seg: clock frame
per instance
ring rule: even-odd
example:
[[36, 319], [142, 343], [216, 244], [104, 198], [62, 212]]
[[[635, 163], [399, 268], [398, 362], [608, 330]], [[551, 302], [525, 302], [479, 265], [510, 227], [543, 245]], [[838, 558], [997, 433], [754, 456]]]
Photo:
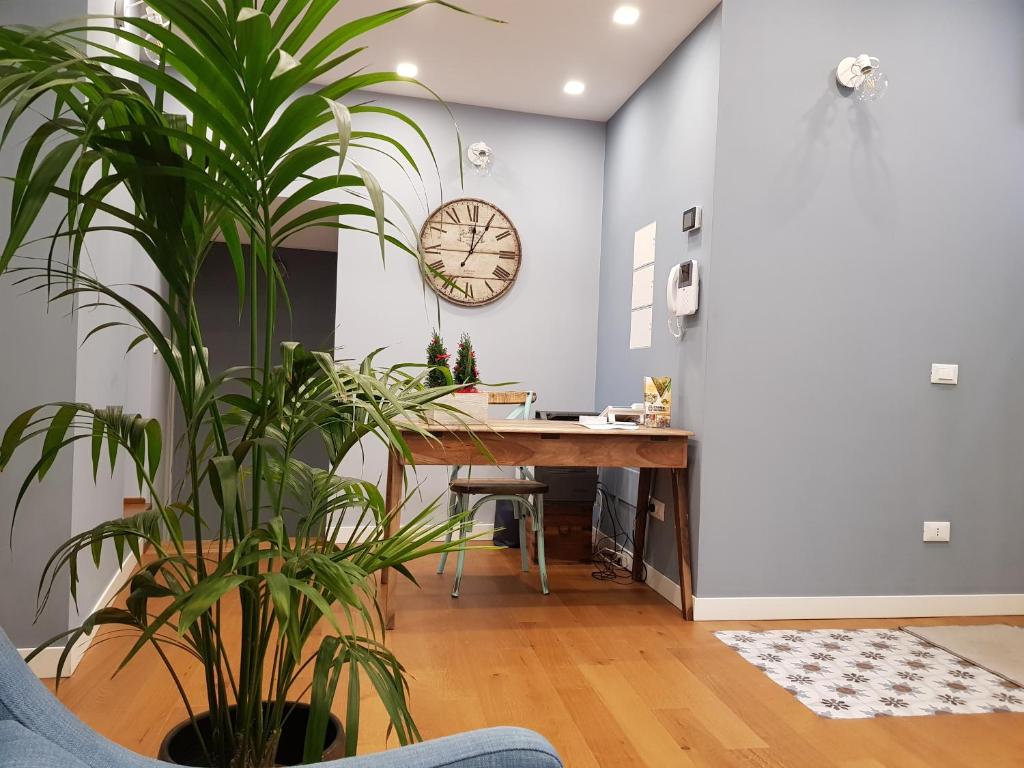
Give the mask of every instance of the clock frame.
[[522, 262], [522, 244], [517, 230], [509, 217], [496, 205], [480, 198], [462, 197], [447, 202], [439, 206], [427, 217], [420, 231], [420, 249], [424, 258], [422, 268], [423, 278], [433, 291], [446, 301], [460, 306], [473, 307], [484, 306], [498, 300], [509, 292], [518, 277]]

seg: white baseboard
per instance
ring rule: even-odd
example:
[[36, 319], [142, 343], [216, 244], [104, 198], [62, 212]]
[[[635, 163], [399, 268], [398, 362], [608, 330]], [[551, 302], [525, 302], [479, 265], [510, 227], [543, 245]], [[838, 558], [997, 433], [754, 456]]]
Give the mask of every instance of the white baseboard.
[[649, 564], [645, 562], [646, 568], [646, 583], [650, 587], [679, 610], [682, 611], [682, 596], [681, 587]]
[[[694, 596], [694, 621], [727, 621], [902, 618], [976, 616], [1007, 616], [1024, 615], [1024, 594], [969, 594], [963, 595], [827, 596], [789, 597], [731, 597], [713, 598]], [[647, 585], [678, 609], [682, 606], [680, 586], [645, 561]], [[632, 568], [632, 553], [625, 549], [620, 559], [624, 567]], [[599, 532], [595, 527], [593, 536], [596, 542]]]
[[[649, 562], [645, 561], [646, 573], [645, 583], [658, 594], [678, 609], [682, 611], [682, 598], [681, 587], [652, 566]], [[620, 562], [623, 568], [632, 569], [633, 555], [629, 550], [622, 549], [620, 558]], [[603, 535], [597, 528], [593, 528], [593, 539], [596, 545], [597, 538]]]
[[715, 598], [694, 596], [694, 619], [698, 621], [827, 619], [892, 618], [1019, 615], [1024, 614], [1024, 594], [970, 594], [962, 595], [825, 596], [803, 597], [733, 597]]
[[[98, 599], [90, 613], [106, 607], [129, 580], [136, 569], [137, 562], [133, 554], [128, 553], [127, 558]], [[28, 662], [29, 668], [40, 678], [52, 678], [56, 677], [60, 657], [66, 646], [49, 646]], [[93, 639], [93, 635], [82, 635], [74, 644], [66, 660], [62, 674], [66, 677], [74, 673]], [[24, 659], [33, 649], [23, 648], [18, 650]]]
[[[1003, 616], [1024, 615], [1024, 594], [980, 594], [976, 595], [926, 595], [710, 598], [694, 597], [694, 621], [724, 621], [903, 618], [975, 616]], [[682, 609], [681, 587], [649, 564], [645, 563], [647, 567], [646, 584], [678, 609]]]

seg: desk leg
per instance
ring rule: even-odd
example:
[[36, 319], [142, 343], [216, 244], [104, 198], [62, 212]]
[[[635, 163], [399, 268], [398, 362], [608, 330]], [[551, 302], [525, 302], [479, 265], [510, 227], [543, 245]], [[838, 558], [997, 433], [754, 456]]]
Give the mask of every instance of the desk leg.
[[634, 547], [632, 570], [633, 579], [638, 581], [642, 579], [643, 573], [643, 561], [645, 550], [646, 533], [654, 470], [649, 468], [643, 468], [639, 469], [638, 490], [636, 508], [635, 527], [633, 539]]
[[689, 621], [693, 621], [693, 604], [688, 500], [687, 477], [687, 469], [672, 469], [671, 474], [673, 490], [673, 502], [677, 532], [677, 549], [682, 603], [684, 618]]
[[[400, 462], [398, 454], [391, 452], [389, 456], [386, 486], [386, 507], [389, 512], [395, 511], [401, 503], [403, 491], [404, 468]], [[395, 603], [395, 589], [398, 574], [394, 572], [389, 568], [383, 568], [380, 574], [380, 603], [386, 629], [394, 629], [396, 608]], [[396, 513], [389, 523], [387, 533], [388, 538], [395, 535], [401, 526], [400, 515]]]

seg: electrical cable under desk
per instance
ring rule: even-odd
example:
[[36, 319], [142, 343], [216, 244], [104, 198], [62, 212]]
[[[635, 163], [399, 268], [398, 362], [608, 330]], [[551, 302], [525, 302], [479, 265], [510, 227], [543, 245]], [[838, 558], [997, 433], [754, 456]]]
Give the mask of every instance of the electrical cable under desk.
[[[646, 564], [642, 561], [643, 554], [636, 555], [634, 541], [629, 532], [621, 528], [618, 517], [618, 500], [613, 494], [609, 493], [605, 485], [599, 482], [598, 489], [601, 500], [601, 504], [597, 527], [598, 534], [592, 560], [598, 569], [592, 572], [592, 577], [601, 581], [608, 581], [619, 584], [631, 584], [635, 581], [646, 581]], [[632, 552], [632, 557], [641, 557], [641, 579], [633, 579], [632, 570], [621, 565], [623, 553]], [[607, 512], [610, 519], [611, 537], [604, 533], [601, 524]], [[637, 510], [637, 514], [641, 514], [641, 510]]]

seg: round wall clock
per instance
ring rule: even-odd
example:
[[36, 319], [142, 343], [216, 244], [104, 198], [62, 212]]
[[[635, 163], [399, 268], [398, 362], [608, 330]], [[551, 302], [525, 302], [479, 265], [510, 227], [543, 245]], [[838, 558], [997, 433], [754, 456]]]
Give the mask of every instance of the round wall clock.
[[449, 302], [465, 306], [481, 306], [497, 300], [511, 288], [519, 273], [522, 257], [522, 249], [518, 234], [510, 220], [499, 208], [483, 200], [472, 198], [460, 198], [446, 203], [435, 210], [424, 223], [420, 235], [420, 243], [424, 258], [424, 279], [436, 293]]

